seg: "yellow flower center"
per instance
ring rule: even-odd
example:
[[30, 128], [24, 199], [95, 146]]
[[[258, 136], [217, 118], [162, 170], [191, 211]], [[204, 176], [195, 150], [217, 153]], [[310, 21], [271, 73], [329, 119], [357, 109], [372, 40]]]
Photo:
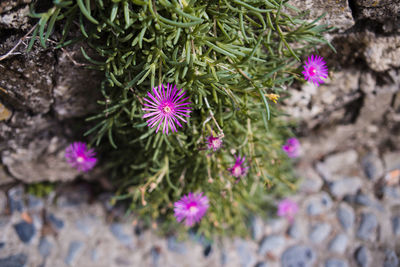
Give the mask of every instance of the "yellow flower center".
[[169, 106], [165, 106], [163, 109], [165, 113], [170, 113], [171, 112], [171, 108]]
[[80, 163], [84, 162], [84, 158], [82, 156], [78, 156], [77, 158], [77, 162]]
[[195, 213], [199, 210], [198, 209], [196, 206], [191, 206], [189, 209], [189, 212], [191, 213]]
[[241, 174], [241, 167], [239, 166], [235, 166], [237, 167], [234, 167], [233, 171], [233, 175], [236, 177], [240, 176]]

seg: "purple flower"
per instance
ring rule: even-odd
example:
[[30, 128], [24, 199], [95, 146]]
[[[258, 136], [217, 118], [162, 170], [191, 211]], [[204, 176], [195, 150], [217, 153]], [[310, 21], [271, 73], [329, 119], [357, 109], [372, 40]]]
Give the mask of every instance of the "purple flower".
[[285, 199], [281, 201], [280, 201], [278, 205], [278, 210], [277, 215], [281, 217], [285, 217], [291, 222], [292, 222], [294, 217], [298, 210], [298, 206], [297, 203], [289, 199]]
[[231, 175], [237, 178], [239, 178], [235, 181], [238, 182], [240, 178], [244, 177], [247, 173], [249, 168], [245, 163], [245, 156], [242, 157], [241, 158], [240, 155], [236, 156], [235, 157], [235, 163], [232, 167], [227, 170], [231, 172]]
[[67, 160], [68, 163], [73, 167], [74, 167], [80, 171], [82, 171], [86, 172], [92, 169], [95, 165], [97, 161], [96, 154], [93, 149], [88, 149], [87, 145], [85, 143], [81, 142], [75, 142], [71, 144], [66, 148], [65, 156]]
[[203, 196], [203, 192], [195, 194], [191, 193], [184, 196], [178, 201], [174, 203], [174, 215], [179, 223], [180, 222], [185, 219], [185, 225], [190, 227], [195, 223], [200, 221], [205, 214], [209, 206], [209, 202], [207, 196]]
[[186, 94], [181, 89], [178, 91], [177, 87], [172, 88], [172, 85], [168, 84], [166, 90], [164, 85], [153, 88], [153, 94], [149, 92], [147, 94], [149, 99], [145, 97], [144, 100], [148, 103], [144, 103], [145, 108], [142, 109], [148, 112], [142, 117], [145, 118], [152, 117], [147, 120], [148, 126], [152, 128], [156, 125], [158, 125], [156, 131], [157, 133], [163, 123], [163, 133], [168, 134], [170, 128], [172, 132], [177, 132], [177, 129], [175, 123], [180, 127], [183, 127], [179, 121], [180, 120], [185, 123], [188, 122], [182, 117], [190, 117], [188, 113], [190, 113], [190, 107], [186, 106], [192, 103], [185, 101], [190, 97], [182, 98]]
[[328, 69], [326, 65], [326, 63], [322, 57], [317, 55], [312, 55], [308, 57], [307, 61], [305, 61], [304, 69], [303, 73], [305, 80], [313, 82], [315, 85], [320, 86], [318, 85], [323, 83], [325, 82], [321, 79], [326, 79], [328, 76]]
[[214, 152], [221, 148], [222, 144], [222, 137], [218, 137], [218, 136], [215, 137], [211, 134], [212, 135], [207, 138], [207, 143], [208, 149], [212, 149]]
[[300, 148], [300, 144], [297, 138], [289, 138], [286, 142], [286, 144], [282, 146], [283, 151], [291, 158], [294, 158], [299, 156]]

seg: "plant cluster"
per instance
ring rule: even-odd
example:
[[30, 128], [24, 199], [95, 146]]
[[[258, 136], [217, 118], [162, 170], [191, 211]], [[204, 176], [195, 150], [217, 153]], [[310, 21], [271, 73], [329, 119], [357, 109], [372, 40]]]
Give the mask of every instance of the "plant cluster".
[[[328, 43], [321, 35], [329, 28], [302, 19], [304, 14], [288, 4], [286, 0], [55, 0], [52, 7], [43, 13], [36, 13], [32, 7], [32, 16], [40, 19], [29, 47], [38, 39], [43, 47], [54, 30], [59, 33], [57, 41], [59, 47], [81, 42], [83, 54], [93, 67], [104, 72], [104, 80], [100, 89], [104, 100], [99, 101], [99, 113], [87, 119], [89, 124], [95, 122], [93, 128], [84, 134], [98, 147], [100, 158], [98, 164], [109, 170], [111, 179], [118, 189], [114, 200], [127, 200], [131, 211], [151, 220], [158, 220], [161, 229], [168, 231], [177, 228], [178, 223], [173, 213], [174, 203], [182, 199], [175, 214], [180, 222], [186, 216], [187, 225], [192, 225], [199, 217], [189, 217], [190, 213], [207, 208], [207, 213], [196, 226], [199, 231], [209, 236], [214, 233], [246, 234], [246, 220], [251, 212], [264, 211], [274, 206], [273, 199], [287, 194], [295, 189], [295, 180], [291, 172], [291, 163], [282, 148], [283, 143], [291, 134], [289, 126], [279, 118], [283, 113], [276, 106], [277, 101], [287, 95], [286, 89], [298, 77], [300, 56], [309, 54], [318, 43]], [[202, 199], [200, 208], [193, 207], [189, 198]], [[182, 205], [187, 202], [188, 206], [184, 217]], [[310, 71], [310, 78], [316, 71]]]

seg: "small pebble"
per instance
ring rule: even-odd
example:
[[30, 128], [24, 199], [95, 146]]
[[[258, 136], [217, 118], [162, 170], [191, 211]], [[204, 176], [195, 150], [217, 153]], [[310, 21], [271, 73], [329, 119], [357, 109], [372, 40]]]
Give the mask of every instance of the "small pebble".
[[160, 256], [160, 248], [155, 246], [154, 245], [151, 249], [150, 255], [151, 253], [152, 263], [153, 267], [157, 267], [159, 266]]
[[60, 230], [64, 227], [64, 223], [63, 220], [60, 219], [53, 214], [51, 212], [47, 217], [48, 222], [50, 222], [50, 223], [55, 230]]
[[355, 216], [353, 208], [346, 204], [342, 203], [339, 207], [337, 213], [337, 215], [338, 219], [344, 230], [349, 230], [353, 227], [355, 219]]
[[341, 179], [330, 183], [329, 187], [331, 192], [337, 199], [341, 199], [346, 195], [354, 195], [360, 189], [362, 185], [362, 181], [360, 178], [356, 177], [344, 177]]
[[10, 189], [7, 194], [8, 196], [9, 206], [11, 213], [16, 212], [21, 212], [24, 210], [25, 206], [23, 199], [24, 190], [22, 186], [23, 185], [19, 185]]
[[372, 213], [363, 213], [362, 216], [360, 225], [357, 231], [357, 237], [363, 240], [371, 240], [374, 236], [375, 231], [378, 226], [378, 222], [376, 216]]
[[360, 246], [355, 252], [355, 259], [359, 267], [367, 267], [367, 266], [369, 259], [369, 252], [364, 246]]
[[36, 231], [33, 224], [25, 222], [26, 221], [22, 221], [14, 225], [14, 228], [17, 234], [21, 241], [25, 243], [29, 243], [35, 235]]
[[263, 234], [263, 223], [261, 218], [253, 216], [251, 219], [250, 223], [251, 227], [251, 234], [253, 239], [257, 241], [261, 239]]
[[83, 250], [84, 245], [82, 242], [78, 241], [72, 241], [69, 246], [68, 250], [67, 255], [64, 261], [67, 265], [71, 266], [77, 257], [79, 253]]
[[268, 267], [267, 263], [265, 262], [259, 262], [254, 266], [257, 267]]
[[375, 181], [380, 178], [383, 174], [384, 173], [384, 169], [383, 164], [380, 158], [376, 155], [372, 153], [370, 153], [362, 159], [361, 164], [363, 168], [365, 174], [367, 178], [373, 181]]
[[308, 214], [312, 216], [319, 215], [327, 212], [331, 209], [332, 205], [332, 200], [330, 196], [326, 193], [324, 192], [318, 195], [314, 195], [310, 197], [306, 200], [306, 209]]
[[28, 258], [26, 254], [20, 253], [18, 254], [9, 256], [4, 258], [0, 258], [0, 266], [5, 267], [27, 267], [27, 262]]
[[320, 223], [322, 224], [317, 224], [317, 225], [313, 227], [310, 233], [309, 237], [312, 242], [316, 244], [320, 243], [326, 239], [330, 233], [332, 226], [326, 223]]
[[400, 234], [400, 217], [396, 217], [392, 218], [392, 225], [393, 231], [396, 236], [399, 236]]
[[346, 251], [348, 240], [348, 239], [347, 235], [343, 234], [338, 234], [331, 242], [329, 245], [329, 251], [337, 253], [342, 254]]
[[314, 266], [317, 257], [315, 252], [310, 248], [306, 246], [301, 245], [297, 245], [289, 248], [283, 253], [281, 259], [282, 263], [282, 267], [291, 267], [295, 266], [310, 267]]
[[33, 211], [37, 211], [43, 209], [44, 205], [44, 201], [40, 198], [37, 197], [30, 194], [28, 196], [28, 206], [29, 210]]
[[395, 252], [391, 250], [387, 250], [389, 251], [386, 251], [385, 259], [383, 267], [398, 267], [399, 265], [399, 261], [397, 256]]
[[325, 263], [325, 267], [348, 267], [348, 263], [346, 261], [339, 259], [328, 259]]
[[203, 253], [204, 257], [207, 257], [211, 254], [212, 250], [212, 245], [210, 244], [208, 245], [204, 248]]
[[185, 243], [177, 241], [176, 238], [177, 237], [171, 236], [167, 238], [167, 247], [170, 251], [181, 254], [185, 254], [186, 252], [186, 248]]
[[114, 223], [110, 225], [110, 230], [114, 237], [116, 237], [120, 242], [126, 246], [131, 247], [133, 247], [133, 237], [124, 232], [123, 225], [119, 223]]
[[236, 247], [239, 257], [240, 266], [243, 267], [253, 267], [256, 262], [256, 259], [249, 247], [247, 242], [243, 240], [236, 242]]
[[50, 255], [52, 246], [49, 241], [48, 241], [46, 237], [42, 237], [40, 240], [38, 248], [39, 249], [39, 253], [44, 257], [46, 257]]
[[272, 253], [276, 255], [278, 254], [281, 249], [283, 249], [283, 248], [285, 244], [285, 239], [283, 236], [279, 235], [269, 235], [262, 240], [260, 244], [258, 253], [261, 255], [265, 255], [267, 253]]

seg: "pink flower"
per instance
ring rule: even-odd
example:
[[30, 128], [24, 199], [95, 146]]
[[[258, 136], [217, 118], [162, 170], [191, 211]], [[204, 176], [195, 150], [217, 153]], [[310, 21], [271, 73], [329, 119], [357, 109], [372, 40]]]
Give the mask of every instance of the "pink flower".
[[207, 138], [207, 143], [208, 149], [212, 149], [214, 152], [221, 148], [222, 144], [222, 137], [218, 137], [218, 136], [215, 137], [212, 135]]
[[298, 210], [298, 206], [297, 203], [289, 199], [285, 199], [281, 201], [280, 201], [278, 205], [278, 210], [277, 215], [281, 217], [285, 217], [291, 222], [293, 221], [294, 217]]
[[195, 223], [200, 221], [205, 214], [209, 206], [209, 202], [207, 196], [203, 196], [203, 192], [195, 194], [191, 193], [184, 196], [178, 201], [174, 203], [174, 215], [179, 223], [180, 222], [185, 219], [185, 225], [190, 227]]
[[96, 154], [93, 149], [88, 149], [86, 144], [82, 142], [75, 142], [71, 144], [66, 148], [65, 156], [69, 164], [80, 171], [82, 171], [86, 172], [92, 169], [95, 165], [97, 161]]
[[236, 183], [238, 182], [240, 178], [244, 177], [247, 173], [249, 168], [245, 163], [245, 156], [242, 157], [241, 158], [240, 155], [236, 156], [235, 157], [236, 160], [235, 163], [232, 167], [227, 170], [231, 172], [231, 175], [237, 178]]
[[326, 63], [323, 58], [317, 55], [310, 55], [304, 65], [304, 71], [302, 72], [304, 76], [305, 80], [313, 82], [315, 85], [320, 86], [318, 85], [323, 83], [325, 82], [321, 79], [326, 79], [328, 76], [328, 69], [326, 65]]
[[190, 117], [188, 113], [190, 113], [190, 107], [186, 106], [192, 103], [185, 101], [190, 97], [182, 98], [186, 94], [180, 88], [179, 92], [176, 87], [172, 88], [172, 85], [168, 84], [166, 90], [163, 84], [157, 88], [153, 88], [153, 94], [149, 92], [147, 94], [149, 99], [145, 97], [144, 100], [148, 103], [144, 103], [145, 108], [142, 109], [148, 112], [142, 117], [145, 118], [152, 117], [147, 120], [148, 126], [152, 128], [156, 125], [158, 125], [156, 131], [157, 133], [163, 123], [163, 133], [168, 134], [170, 128], [172, 132], [177, 132], [177, 129], [175, 123], [180, 127], [182, 126], [179, 120], [187, 124], [187, 121], [182, 117]]
[[286, 142], [286, 144], [282, 146], [283, 151], [291, 158], [294, 158], [299, 156], [300, 148], [300, 144], [297, 138], [289, 138]]

